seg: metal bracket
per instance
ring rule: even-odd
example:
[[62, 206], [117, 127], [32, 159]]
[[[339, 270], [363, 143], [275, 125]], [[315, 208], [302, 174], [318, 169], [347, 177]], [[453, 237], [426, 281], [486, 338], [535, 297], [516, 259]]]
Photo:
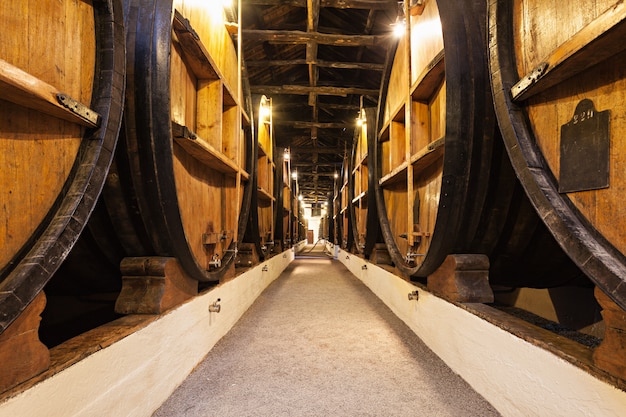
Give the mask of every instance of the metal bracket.
[[548, 68], [549, 64], [544, 62], [540, 64], [534, 69], [529, 73], [521, 79], [511, 88], [511, 96], [514, 101], [534, 84], [541, 78], [542, 78]]
[[87, 122], [92, 124], [98, 127], [100, 126], [101, 118], [99, 114], [83, 104], [75, 100], [66, 94], [62, 93], [58, 93], [56, 97], [59, 104], [66, 108], [79, 117]]

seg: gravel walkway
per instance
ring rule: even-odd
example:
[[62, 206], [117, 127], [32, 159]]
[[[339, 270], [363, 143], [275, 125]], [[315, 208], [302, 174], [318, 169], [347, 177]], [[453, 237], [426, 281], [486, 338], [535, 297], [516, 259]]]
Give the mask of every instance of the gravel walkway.
[[498, 412], [427, 348], [416, 335], [340, 263], [331, 259], [308, 257], [294, 260], [276, 281], [269, 286], [233, 328], [209, 353], [205, 359], [154, 415], [158, 417], [189, 416], [241, 417], [256, 416], [499, 416]]

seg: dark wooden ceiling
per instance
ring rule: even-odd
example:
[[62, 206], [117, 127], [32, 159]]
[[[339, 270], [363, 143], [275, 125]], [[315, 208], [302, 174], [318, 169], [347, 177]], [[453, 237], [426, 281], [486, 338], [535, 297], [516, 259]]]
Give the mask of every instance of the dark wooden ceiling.
[[300, 192], [307, 202], [325, 201], [334, 191], [334, 173], [340, 173], [344, 154], [351, 152], [356, 119], [361, 101], [365, 107], [376, 107], [388, 52], [393, 44], [391, 25], [396, 21], [399, 1], [379, 0], [242, 0], [242, 50], [252, 95], [264, 94], [272, 99], [275, 139], [278, 149], [290, 147], [292, 157], [292, 169], [297, 169]]

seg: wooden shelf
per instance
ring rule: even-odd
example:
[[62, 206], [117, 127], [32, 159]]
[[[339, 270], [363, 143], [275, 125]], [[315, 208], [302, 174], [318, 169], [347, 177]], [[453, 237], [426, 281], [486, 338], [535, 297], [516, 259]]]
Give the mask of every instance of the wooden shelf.
[[388, 186], [399, 182], [403, 180], [406, 184], [408, 166], [408, 162], [404, 162], [397, 167], [388, 174], [384, 176], [378, 181], [381, 186]]
[[386, 141], [390, 139], [390, 127], [392, 122], [405, 122], [405, 104], [403, 103], [397, 107], [388, 121], [387, 120], [381, 129], [379, 136], [379, 141], [382, 142]]
[[427, 167], [439, 158], [443, 156], [445, 140], [445, 136], [430, 143], [411, 157], [409, 162], [404, 162], [379, 180], [379, 184], [382, 186], [389, 186], [396, 183], [407, 180], [407, 173], [409, 164], [413, 166], [414, 171], [419, 171]]
[[355, 204], [362, 200], [363, 202], [367, 201], [368, 193], [367, 191], [364, 191], [361, 193], [352, 200], [352, 204]]
[[353, 176], [361, 166], [367, 166], [368, 158], [368, 154], [365, 154], [361, 159], [360, 161], [357, 161], [356, 165], [352, 172]]
[[257, 187], [258, 194], [260, 198], [260, 200], [264, 200], [274, 202], [276, 201], [275, 197], [273, 196], [267, 191], [263, 188], [261, 187]]
[[442, 137], [430, 143], [425, 147], [420, 150], [415, 154], [410, 157], [410, 162], [413, 166], [414, 170], [419, 171], [427, 167], [439, 158], [443, 156], [444, 150], [445, 141], [445, 137]]
[[251, 121], [250, 117], [245, 110], [242, 109], [241, 113], [242, 117], [242, 124], [245, 126], [251, 126]]
[[60, 119], [88, 127], [94, 128], [100, 126], [101, 116], [96, 112], [74, 100], [51, 85], [29, 74], [1, 59], [0, 60], [0, 89], [2, 93], [0, 99], [50, 115]]
[[445, 76], [445, 67], [444, 52], [442, 49], [433, 59], [419, 76], [411, 88], [411, 96], [414, 101], [427, 103], [437, 90], [441, 84]]
[[235, 178], [239, 173], [245, 181], [249, 179], [249, 174], [237, 166], [234, 162], [212, 146], [205, 140], [201, 138], [185, 126], [180, 125], [176, 122], [172, 122], [172, 132], [174, 140], [179, 144], [192, 156], [207, 166], [218, 171]]
[[577, 74], [626, 49], [626, 4], [620, 1], [552, 51], [548, 56], [543, 59], [541, 64], [524, 77], [511, 88], [511, 94], [514, 101], [521, 101], [530, 97]]
[[238, 105], [237, 95], [226, 81], [217, 64], [211, 56], [188, 20], [176, 9], [172, 25], [187, 62], [194, 75], [199, 79], [210, 80], [220, 80], [223, 87], [223, 104], [224, 108], [232, 107]]

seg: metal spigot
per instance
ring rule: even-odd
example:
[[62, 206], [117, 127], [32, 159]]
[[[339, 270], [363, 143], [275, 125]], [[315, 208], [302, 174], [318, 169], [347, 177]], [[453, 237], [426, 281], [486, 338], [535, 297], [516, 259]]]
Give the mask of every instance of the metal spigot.
[[264, 265], [262, 268], [262, 272], [266, 272], [269, 271], [268, 265]]
[[414, 291], [409, 293], [408, 296], [408, 300], [415, 300], [417, 301], [419, 297], [419, 294], [417, 290]]
[[213, 304], [209, 305], [208, 310], [210, 312], [220, 313], [221, 307], [219, 303], [221, 300], [219, 297]]
[[424, 256], [426, 255], [414, 252], [412, 252], [410, 248], [407, 253], [405, 258], [405, 262], [409, 264], [414, 263], [416, 258], [419, 256]]
[[220, 268], [221, 266], [221, 260], [218, 254], [214, 254], [209, 262], [209, 266], [215, 268]]
[[363, 264], [365, 265], [362, 265], [361, 269], [363, 270], [367, 270], [367, 264]]
[[238, 252], [238, 248], [236, 244], [235, 245], [233, 249], [226, 249], [225, 252], [230, 253], [234, 253], [234, 256], [237, 256]]

